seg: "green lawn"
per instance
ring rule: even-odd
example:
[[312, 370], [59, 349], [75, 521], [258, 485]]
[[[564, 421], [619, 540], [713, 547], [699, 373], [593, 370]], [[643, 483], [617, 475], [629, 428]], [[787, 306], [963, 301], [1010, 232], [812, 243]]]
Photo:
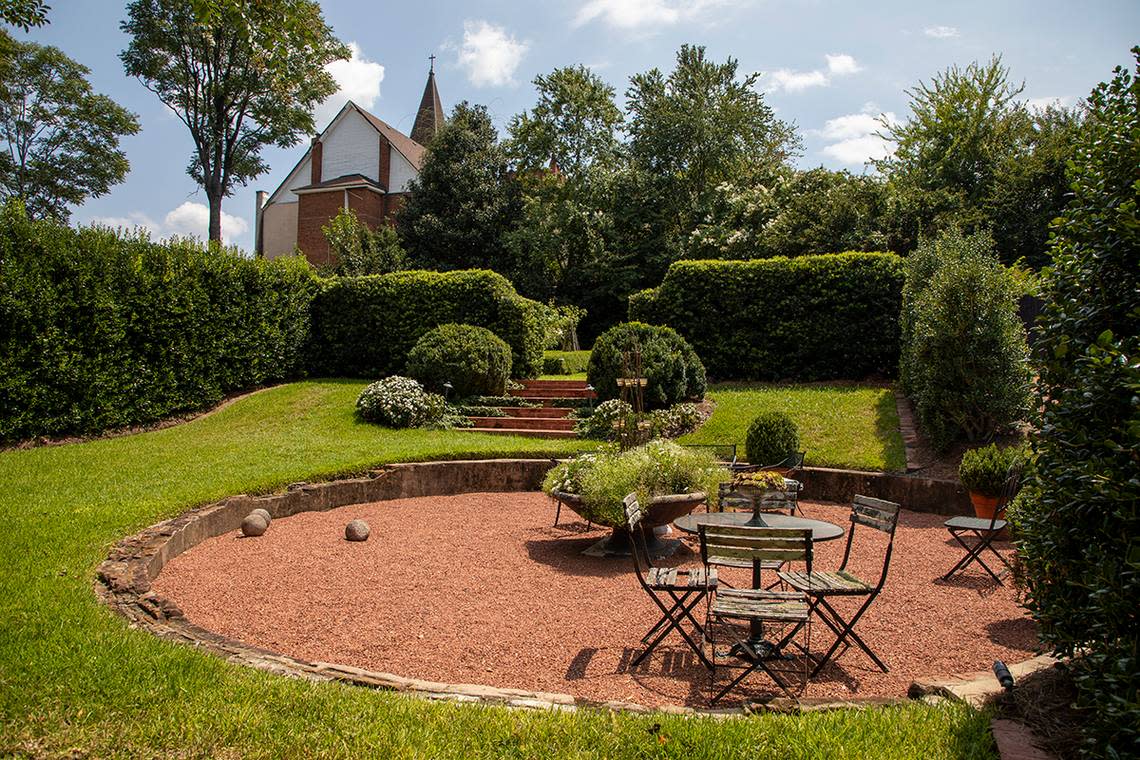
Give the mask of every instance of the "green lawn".
[[575, 714], [527, 712], [444, 704], [332, 684], [311, 684], [244, 668], [128, 628], [123, 620], [96, 603], [91, 587], [94, 569], [116, 539], [192, 506], [235, 493], [269, 491], [294, 481], [362, 471], [370, 466], [398, 460], [566, 452], [582, 444], [453, 432], [386, 431], [355, 422], [351, 408], [363, 382], [313, 380], [268, 390], [203, 419], [161, 431], [66, 446], [0, 452], [0, 756], [359, 757], [607, 757], [807, 758], [812, 757], [993, 758], [987, 715], [959, 706], [935, 707], [926, 705], [803, 716], [768, 716], [725, 722], [587, 711]]
[[893, 392], [889, 388], [858, 385], [807, 385], [785, 386], [754, 384], [720, 384], [711, 386], [707, 394], [716, 404], [714, 414], [699, 430], [681, 439], [684, 443], [738, 443], [738, 457], [744, 459], [744, 444], [749, 423], [761, 411], [778, 410], [787, 412], [798, 425], [802, 448], [807, 450], [806, 465], [882, 471], [901, 471], [905, 469], [905, 455], [902, 438], [898, 431], [898, 419]]

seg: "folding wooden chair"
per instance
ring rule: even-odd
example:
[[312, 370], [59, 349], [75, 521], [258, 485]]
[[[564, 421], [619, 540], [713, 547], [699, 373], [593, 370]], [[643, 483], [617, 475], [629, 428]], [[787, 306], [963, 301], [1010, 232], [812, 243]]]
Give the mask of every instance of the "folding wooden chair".
[[[743, 656], [747, 663], [739, 674], [711, 700], [714, 704], [756, 670], [762, 670], [789, 696], [795, 696], [782, 674], [790, 671], [770, 666], [771, 662], [787, 659], [783, 650], [799, 631], [806, 630], [807, 644], [800, 647], [805, 653], [810, 652], [810, 608], [807, 595], [802, 592], [775, 591], [760, 589], [732, 589], [718, 588], [710, 605], [706, 631], [711, 630], [712, 621], [744, 620], [749, 622], [750, 635], [733, 643], [730, 653]], [[804, 561], [810, 574], [812, 559], [811, 529], [805, 530], [742, 526], [725, 526], [701, 524], [699, 530], [702, 559], [709, 567], [747, 560], [753, 567], [753, 586], [760, 586], [760, 572], [765, 563], [777, 564], [789, 561]], [[765, 624], [791, 627], [777, 641], [763, 639], [763, 628]], [[805, 656], [804, 685], [807, 679], [807, 660]], [[715, 666], [717, 650], [714, 642], [713, 650]]]
[[[1002, 577], [1011, 570], [1009, 561], [991, 545], [1008, 525], [1003, 517], [1009, 504], [1017, 494], [1020, 487], [1021, 475], [1021, 466], [1015, 466], [1008, 474], [993, 515], [990, 519], [974, 517], [955, 517], [943, 523], [953, 538], [966, 551], [966, 555], [941, 578], [947, 581], [954, 575], [965, 570], [970, 564], [977, 562], [999, 585], [1003, 585]], [[997, 574], [984, 562], [983, 553], [987, 550], [1006, 567]], [[972, 547], [964, 539], [972, 535], [975, 540]]]
[[[631, 550], [638, 582], [664, 614], [640, 640], [647, 647], [631, 662], [634, 667], [640, 664], [661, 642], [674, 629], [708, 669], [713, 670], [713, 664], [703, 652], [704, 627], [692, 616], [692, 610], [703, 600], [707, 603], [709, 596], [717, 587], [717, 570], [706, 566], [690, 569], [653, 567], [641, 524], [642, 514], [635, 494], [630, 494], [623, 500], [631, 539]], [[695, 640], [682, 625], [687, 620], [692, 624], [699, 639]]]
[[[863, 650], [883, 672], [888, 672], [888, 668], [853, 629], [856, 624], [877, 597], [885, 583], [893, 550], [893, 543], [900, 510], [899, 504], [864, 496], [857, 495], [854, 499], [850, 516], [850, 524], [845, 551], [839, 568], [835, 571], [811, 572], [787, 571], [778, 573], [780, 579], [789, 586], [808, 595], [811, 611], [834, 632], [837, 638], [830, 648], [818, 661], [811, 675], [815, 676], [833, 657], [840, 646], [845, 647], [840, 657], [853, 643]], [[889, 537], [879, 578], [873, 586], [847, 570], [857, 524], [886, 533]], [[828, 598], [839, 596], [863, 596], [865, 601], [848, 621], [829, 603]]]

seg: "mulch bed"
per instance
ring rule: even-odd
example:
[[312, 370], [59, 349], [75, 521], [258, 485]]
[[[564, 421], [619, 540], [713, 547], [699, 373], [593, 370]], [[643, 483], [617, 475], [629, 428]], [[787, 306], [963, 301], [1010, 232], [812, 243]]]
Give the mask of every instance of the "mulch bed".
[[[587, 557], [580, 552], [606, 534], [601, 528], [590, 530], [566, 509], [555, 528], [553, 502], [538, 493], [483, 493], [397, 500], [302, 514], [274, 521], [266, 535], [251, 540], [232, 533], [206, 541], [171, 562], [152, 586], [175, 602], [191, 621], [223, 635], [303, 659], [339, 663], [421, 679], [569, 693], [589, 699], [702, 706], [711, 695], [707, 672], [674, 634], [635, 670], [630, 668], [641, 635], [658, 617], [656, 609], [637, 583], [630, 560]], [[995, 658], [1014, 663], [1034, 654], [1035, 632], [1009, 587], [999, 587], [978, 568], [947, 583], [937, 578], [961, 556], [942, 526], [943, 517], [903, 511], [887, 587], [856, 628], [892, 670], [884, 675], [856, 648], [849, 651], [806, 687], [805, 697], [904, 696], [913, 678], [986, 670]], [[858, 532], [851, 569], [868, 580], [877, 578], [885, 542], [878, 532]], [[729, 706], [776, 693], [772, 682], [757, 673], [721, 704]], [[848, 506], [802, 502], [806, 516], [847, 526]], [[816, 544], [817, 568], [838, 566], [846, 539]], [[365, 544], [344, 541], [344, 524], [357, 517], [370, 523], [372, 536]], [[822, 652], [833, 640], [824, 625], [814, 625], [812, 651]], [[684, 547], [670, 564], [699, 563], [698, 552]], [[745, 571], [726, 572], [733, 585], [748, 586]], [[718, 670], [717, 683], [725, 684], [730, 672]]]

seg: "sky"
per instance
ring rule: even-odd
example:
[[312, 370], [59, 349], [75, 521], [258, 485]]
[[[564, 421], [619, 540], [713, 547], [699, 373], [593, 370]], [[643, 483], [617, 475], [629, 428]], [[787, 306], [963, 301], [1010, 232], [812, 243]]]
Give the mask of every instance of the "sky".
[[[878, 118], [906, 119], [909, 99], [905, 91], [952, 65], [964, 66], [999, 53], [1030, 104], [1077, 103], [1117, 65], [1130, 65], [1130, 48], [1140, 42], [1140, 1], [1029, 0], [864, 2], [829, 0], [433, 0], [412, 3], [381, 0], [326, 0], [321, 3], [325, 18], [354, 55], [331, 69], [341, 90], [315, 111], [319, 130], [348, 98], [408, 134], [428, 72], [428, 55], [436, 55], [437, 84], [446, 111], [463, 99], [486, 105], [502, 133], [511, 116], [534, 105], [533, 78], [563, 66], [585, 64], [615, 88], [621, 105], [631, 75], [656, 67], [668, 73], [682, 43], [705, 45], [712, 60], [738, 59], [741, 73], [762, 72], [758, 85], [780, 118], [796, 125], [805, 143], [798, 165], [864, 172], [867, 159], [881, 156], [886, 147], [874, 135]], [[205, 235], [208, 216], [205, 195], [185, 172], [192, 146], [188, 131], [140, 82], [125, 75], [118, 56], [129, 40], [119, 27], [127, 4], [108, 0], [50, 0], [49, 25], [14, 36], [56, 46], [90, 69], [92, 87], [138, 115], [142, 131], [121, 141], [132, 169], [124, 182], [73, 211], [72, 222], [147, 227], [154, 235]], [[250, 250], [256, 190], [274, 190], [304, 153], [306, 139], [291, 149], [267, 148], [262, 155], [272, 168], [223, 201], [224, 240]]]

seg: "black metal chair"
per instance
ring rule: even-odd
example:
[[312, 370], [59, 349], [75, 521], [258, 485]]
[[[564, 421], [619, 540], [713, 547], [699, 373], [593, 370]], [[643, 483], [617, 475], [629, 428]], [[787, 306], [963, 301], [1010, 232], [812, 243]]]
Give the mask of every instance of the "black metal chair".
[[[956, 574], [965, 570], [970, 564], [977, 562], [1000, 585], [1004, 585], [1002, 577], [1011, 570], [1010, 562], [992, 545], [1009, 524], [1004, 517], [1007, 508], [1020, 489], [1021, 477], [1021, 467], [1017, 464], [1008, 473], [991, 519], [964, 516], [952, 518], [943, 523], [953, 538], [966, 551], [966, 555], [943, 576], [941, 580], [948, 580]], [[997, 574], [984, 561], [983, 552], [988, 550], [1006, 567]], [[964, 539], [972, 536], [975, 540], [972, 547]]]
[[[709, 596], [718, 587], [717, 569], [708, 566], [686, 569], [653, 566], [641, 526], [642, 514], [635, 494], [629, 494], [624, 500], [624, 504], [636, 574], [641, 586], [663, 613], [661, 617], [640, 640], [647, 647], [630, 663], [636, 668], [664, 639], [670, 631], [676, 630], [686, 643], [697, 655], [706, 668], [713, 670], [713, 664], [703, 652], [704, 627], [692, 616], [692, 610], [703, 600], [707, 603]], [[682, 625], [688, 619], [700, 639], [696, 641]]]
[[[711, 700], [714, 704], [756, 670], [764, 671], [788, 696], [795, 696], [783, 674], [791, 671], [774, 667], [770, 663], [787, 660], [783, 650], [800, 630], [806, 630], [807, 643], [799, 648], [805, 653], [804, 686], [807, 680], [807, 665], [810, 648], [810, 607], [807, 595], [802, 592], [775, 591], [756, 588], [744, 589], [718, 588], [710, 605], [706, 631], [710, 631], [714, 620], [719, 623], [732, 620], [747, 621], [750, 626], [750, 635], [733, 643], [730, 654], [743, 656], [747, 663], [739, 674]], [[699, 530], [702, 559], [707, 567], [745, 561], [753, 567], [753, 586], [759, 586], [761, 568], [767, 564], [803, 560], [810, 574], [812, 563], [812, 531], [745, 526], [725, 526], [701, 524]], [[765, 624], [790, 627], [777, 641], [763, 640], [762, 633]], [[716, 665], [717, 649], [710, 635], [710, 640]]]
[[[889, 669], [853, 629], [859, 620], [878, 596], [885, 583], [893, 551], [893, 543], [900, 512], [900, 504], [858, 495], [853, 500], [846, 546], [840, 566], [836, 571], [808, 572], [791, 571], [779, 572], [779, 578], [790, 587], [807, 594], [812, 612], [836, 634], [836, 641], [822, 657], [816, 659], [817, 665], [810, 676], [814, 677], [833, 657], [837, 659], [854, 643], [885, 673]], [[847, 570], [857, 524], [883, 532], [889, 536], [881, 572], [876, 583], [872, 585]], [[828, 601], [829, 597], [862, 596], [866, 599], [848, 621]], [[845, 649], [838, 655], [834, 655], [841, 645]]]

